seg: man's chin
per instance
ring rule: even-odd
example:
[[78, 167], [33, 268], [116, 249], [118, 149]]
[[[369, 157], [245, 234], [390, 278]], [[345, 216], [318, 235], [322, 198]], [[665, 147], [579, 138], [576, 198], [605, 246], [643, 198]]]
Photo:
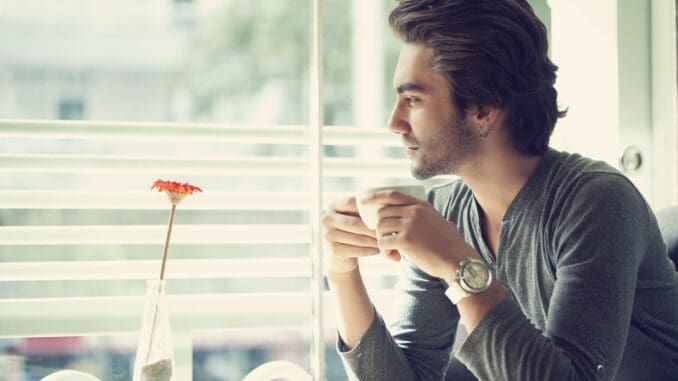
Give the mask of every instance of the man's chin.
[[455, 175], [459, 175], [459, 171], [457, 167], [452, 168], [448, 167], [440, 167], [424, 165], [420, 162], [419, 163], [414, 160], [412, 160], [410, 167], [411, 174], [415, 179], [420, 180], [425, 180], [436, 176]]
[[414, 162], [413, 161], [410, 168], [411, 174], [415, 179], [420, 180], [425, 180], [430, 178], [436, 175], [435, 173], [431, 171], [427, 168], [423, 168], [420, 166], [416, 166]]

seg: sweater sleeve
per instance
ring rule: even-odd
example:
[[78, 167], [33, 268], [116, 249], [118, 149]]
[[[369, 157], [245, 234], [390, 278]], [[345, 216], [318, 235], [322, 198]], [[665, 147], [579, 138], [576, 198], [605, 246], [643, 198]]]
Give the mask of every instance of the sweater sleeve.
[[554, 209], [549, 234], [556, 270], [556, 278], [547, 313], [546, 326], [542, 332], [531, 323], [513, 299], [501, 303], [488, 313], [469, 336], [456, 355], [479, 379], [494, 380], [613, 380], [622, 357], [629, 329], [639, 263], [646, 250], [647, 232], [650, 217], [647, 205], [634, 187], [623, 176], [611, 174], [584, 176], [579, 184], [569, 191], [569, 195]]
[[338, 340], [338, 351], [351, 378], [359, 380], [380, 381], [442, 380], [447, 367], [457, 325], [459, 318], [458, 311], [444, 295], [445, 288], [441, 280], [428, 275], [403, 258], [402, 263], [402, 270], [396, 289], [396, 295], [393, 301], [393, 322], [387, 327], [381, 315], [377, 313], [371, 326], [355, 347], [347, 351], [339, 336]]

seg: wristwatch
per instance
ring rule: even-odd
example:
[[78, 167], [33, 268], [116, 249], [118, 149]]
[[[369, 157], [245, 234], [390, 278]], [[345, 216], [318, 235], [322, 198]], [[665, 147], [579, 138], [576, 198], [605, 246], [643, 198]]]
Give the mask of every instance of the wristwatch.
[[487, 290], [490, 286], [492, 282], [492, 276], [491, 271], [487, 264], [483, 261], [478, 259], [469, 258], [461, 261], [457, 270], [455, 278], [451, 282], [445, 294], [455, 305], [463, 299], [471, 295], [481, 293]]

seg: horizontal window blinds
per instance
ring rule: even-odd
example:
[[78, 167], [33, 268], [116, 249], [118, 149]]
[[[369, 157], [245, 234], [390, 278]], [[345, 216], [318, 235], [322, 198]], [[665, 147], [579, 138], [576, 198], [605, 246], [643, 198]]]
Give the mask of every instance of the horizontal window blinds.
[[[145, 280], [158, 277], [169, 207], [165, 196], [149, 189], [157, 178], [192, 182], [206, 192], [188, 197], [178, 206], [166, 272], [173, 312], [181, 329], [189, 330], [307, 324], [310, 314], [310, 238], [308, 169], [310, 160], [305, 127], [294, 126], [190, 125], [4, 120], [0, 126], [0, 337], [20, 337], [99, 334], [106, 332], [132, 332], [138, 329]], [[348, 146], [359, 147], [343, 157], [326, 157], [323, 162], [324, 202], [357, 189], [363, 179], [404, 182], [409, 176], [407, 162], [378, 153], [400, 144], [386, 129], [361, 129], [350, 127], [325, 127], [322, 134], [326, 148]], [[365, 261], [364, 272], [376, 284], [391, 285], [398, 266], [376, 258]], [[376, 291], [377, 303], [387, 304], [386, 291]]]

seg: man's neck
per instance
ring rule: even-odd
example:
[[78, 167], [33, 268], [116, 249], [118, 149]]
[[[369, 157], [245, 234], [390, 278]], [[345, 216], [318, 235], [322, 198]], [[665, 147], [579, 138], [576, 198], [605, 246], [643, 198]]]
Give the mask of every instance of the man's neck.
[[498, 228], [508, 208], [537, 166], [542, 156], [527, 156], [511, 147], [506, 149], [481, 151], [476, 159], [462, 170], [460, 175], [466, 184], [471, 188], [485, 218], [484, 219], [490, 228]]

